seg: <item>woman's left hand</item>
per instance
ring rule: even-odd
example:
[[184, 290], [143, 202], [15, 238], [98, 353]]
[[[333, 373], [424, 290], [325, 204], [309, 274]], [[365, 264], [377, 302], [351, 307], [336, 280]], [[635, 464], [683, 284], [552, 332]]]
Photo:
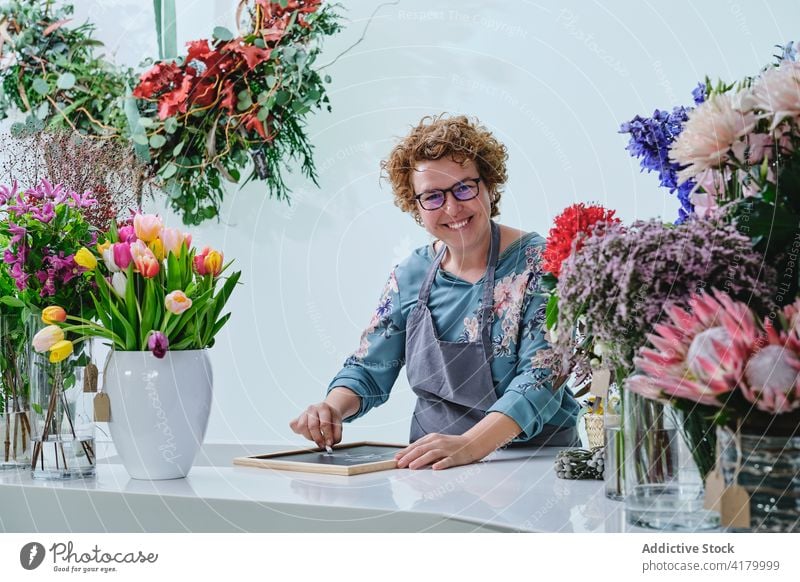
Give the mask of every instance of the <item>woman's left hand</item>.
[[432, 469], [436, 470], [468, 464], [479, 460], [473, 450], [473, 440], [465, 435], [446, 435], [435, 433], [431, 433], [416, 441], [404, 449], [396, 453], [397, 467], [402, 468], [418, 469], [432, 464]]

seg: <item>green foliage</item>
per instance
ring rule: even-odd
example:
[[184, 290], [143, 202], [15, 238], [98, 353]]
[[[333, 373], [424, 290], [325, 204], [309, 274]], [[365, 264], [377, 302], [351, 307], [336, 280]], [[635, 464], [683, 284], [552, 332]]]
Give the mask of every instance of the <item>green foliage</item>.
[[132, 71], [115, 68], [97, 51], [103, 45], [93, 37], [94, 26], [88, 23], [73, 27], [70, 21], [73, 10], [71, 4], [55, 8], [52, 3], [38, 0], [13, 0], [0, 7], [0, 21], [4, 21], [10, 40], [3, 48], [11, 65], [0, 71], [0, 119], [6, 116], [9, 108], [15, 106], [27, 114], [25, 122], [14, 124], [11, 131], [16, 135], [22, 135], [45, 129], [68, 128], [90, 135], [122, 135], [126, 122], [121, 103], [122, 97], [133, 80]]

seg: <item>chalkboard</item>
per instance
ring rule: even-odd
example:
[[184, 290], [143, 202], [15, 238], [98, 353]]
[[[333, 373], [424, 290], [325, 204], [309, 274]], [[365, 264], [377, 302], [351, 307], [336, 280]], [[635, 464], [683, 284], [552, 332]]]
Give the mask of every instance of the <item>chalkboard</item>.
[[372, 442], [359, 442], [333, 446], [333, 453], [329, 454], [323, 449], [315, 448], [294, 450], [236, 458], [233, 462], [238, 465], [272, 469], [346, 475], [352, 475], [396, 468], [395, 453], [407, 446], [402, 445]]

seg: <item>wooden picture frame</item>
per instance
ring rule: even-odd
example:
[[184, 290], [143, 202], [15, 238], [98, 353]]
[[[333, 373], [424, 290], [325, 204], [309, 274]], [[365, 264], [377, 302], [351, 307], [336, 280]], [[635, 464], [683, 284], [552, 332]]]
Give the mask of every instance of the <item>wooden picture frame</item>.
[[[328, 455], [325, 450], [317, 447], [288, 450], [271, 453], [234, 458], [233, 465], [282, 470], [341, 475], [348, 476], [397, 468], [393, 454], [409, 445], [403, 444], [396, 444], [368, 441], [362, 441], [346, 444], [339, 444], [332, 447], [334, 451], [333, 455]], [[336, 451], [341, 452], [360, 447], [365, 447], [372, 451], [377, 448], [387, 448], [386, 453], [378, 452], [369, 453], [365, 450], [363, 456], [388, 456], [382, 459], [360, 462], [353, 458], [348, 459], [336, 456]]]

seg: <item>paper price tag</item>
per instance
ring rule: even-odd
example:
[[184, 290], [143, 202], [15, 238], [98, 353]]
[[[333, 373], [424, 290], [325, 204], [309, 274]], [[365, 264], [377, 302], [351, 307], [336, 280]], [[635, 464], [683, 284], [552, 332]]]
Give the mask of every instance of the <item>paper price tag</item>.
[[720, 521], [722, 526], [740, 528], [750, 528], [751, 524], [750, 509], [750, 500], [749, 495], [745, 489], [738, 485], [731, 485], [725, 489], [720, 500]]
[[99, 372], [97, 366], [90, 362], [84, 369], [84, 384], [83, 389], [84, 393], [92, 393], [97, 392], [98, 376]]
[[590, 388], [590, 393], [602, 398], [606, 398], [610, 384], [611, 375], [611, 371], [607, 369], [599, 369], [592, 372], [592, 380]]
[[102, 391], [96, 394], [94, 401], [94, 422], [108, 422], [110, 419], [110, 401], [108, 395]]
[[725, 489], [725, 485], [724, 478], [720, 471], [715, 467], [707, 476], [705, 481], [704, 504], [704, 508], [713, 511], [720, 511], [720, 502]]

